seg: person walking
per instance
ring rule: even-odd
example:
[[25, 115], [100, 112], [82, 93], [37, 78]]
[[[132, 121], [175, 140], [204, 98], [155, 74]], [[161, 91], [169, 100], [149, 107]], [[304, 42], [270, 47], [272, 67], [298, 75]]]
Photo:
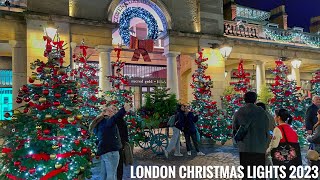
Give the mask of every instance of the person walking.
[[197, 132], [195, 124], [198, 120], [198, 112], [196, 116], [194, 116], [193, 112], [191, 112], [189, 107], [187, 106], [185, 106], [185, 113], [186, 117], [183, 130], [186, 141], [187, 151], [187, 155], [190, 156], [191, 156], [191, 151], [192, 147], [191, 140], [192, 138], [192, 141], [198, 156], [204, 156], [205, 154], [199, 150], [197, 139]]
[[116, 175], [117, 177], [117, 169], [119, 161], [119, 151], [121, 148], [121, 142], [117, 125], [116, 126], [116, 121], [124, 117], [126, 113], [132, 106], [126, 103], [123, 108], [122, 107], [119, 111], [115, 105], [109, 104], [102, 112], [98, 117], [93, 120], [89, 127], [89, 132], [93, 132], [97, 135], [98, 139], [98, 148], [97, 155], [100, 156], [101, 161], [101, 165], [100, 180], [117, 180]]
[[123, 174], [123, 167], [125, 159], [124, 160], [125, 153], [124, 155], [124, 150], [125, 144], [129, 142], [128, 131], [127, 125], [124, 119], [125, 118], [121, 118], [117, 120], [116, 119], [116, 124], [118, 128], [121, 141], [122, 147], [119, 151], [120, 158], [119, 159], [119, 163], [117, 169], [117, 178], [118, 180], [122, 180]]
[[312, 99], [312, 105], [308, 107], [307, 111], [306, 112], [305, 118], [305, 122], [307, 133], [307, 134], [311, 135], [312, 134], [314, 125], [317, 123], [317, 111], [319, 110], [320, 104], [320, 96], [315, 95]]
[[[280, 109], [275, 111], [275, 121], [277, 124], [273, 132], [273, 137], [266, 152], [267, 154], [271, 153], [272, 158], [273, 162], [273, 165], [280, 166], [286, 166], [285, 173], [286, 171], [286, 177], [281, 179], [290, 179], [289, 177], [290, 173], [291, 175], [290, 166], [297, 166], [302, 164], [301, 160], [301, 156], [300, 147], [298, 143], [298, 136], [295, 130], [293, 130], [291, 126], [290, 127], [292, 121], [292, 117], [286, 109]], [[279, 147], [279, 146], [282, 148], [272, 153], [272, 150]], [[287, 153], [282, 154], [283, 148], [287, 149]], [[296, 147], [293, 145], [294, 143]]]
[[173, 135], [170, 142], [168, 146], [164, 151], [165, 157], [168, 158], [170, 152], [174, 149], [175, 149], [174, 157], [175, 156], [176, 156], [180, 157], [184, 155], [180, 152], [180, 133], [184, 126], [185, 118], [186, 118], [184, 113], [185, 107], [184, 105], [179, 104], [177, 107], [177, 111], [175, 115], [174, 116], [175, 119], [174, 124], [172, 127], [173, 131]]
[[240, 163], [244, 168], [244, 179], [248, 179], [247, 176], [247, 167], [249, 166], [252, 173], [252, 166], [265, 166], [265, 153], [267, 148], [268, 136], [269, 120], [264, 110], [254, 104], [257, 99], [257, 94], [254, 92], [247, 92], [244, 96], [244, 100], [246, 104], [242, 107], [234, 114], [233, 121], [233, 135], [236, 137], [238, 130], [245, 127], [246, 132], [245, 132], [242, 140], [237, 142], [240, 158]]
[[[307, 138], [307, 141], [311, 143], [313, 143], [313, 150], [317, 151], [319, 155], [320, 153], [320, 110], [318, 110], [317, 113], [317, 120], [318, 120], [316, 124], [315, 124], [313, 128], [313, 133], [314, 131], [313, 135], [309, 135]], [[311, 162], [311, 166], [318, 166], [318, 167], [320, 171], [320, 163], [319, 159], [317, 160], [310, 160]], [[317, 178], [310, 178], [313, 179], [319, 179]]]

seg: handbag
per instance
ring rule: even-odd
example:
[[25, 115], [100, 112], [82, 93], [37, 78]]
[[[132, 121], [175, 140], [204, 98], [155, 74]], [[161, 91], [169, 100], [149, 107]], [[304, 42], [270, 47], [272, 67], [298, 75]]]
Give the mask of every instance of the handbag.
[[288, 142], [284, 129], [280, 125], [280, 129], [283, 133], [285, 140], [286, 141], [282, 143], [280, 142], [277, 148], [272, 149], [271, 152], [272, 160], [274, 165], [284, 165], [288, 167], [292, 165], [297, 166], [302, 165], [302, 161], [300, 147], [299, 143], [294, 143]]
[[319, 153], [317, 151], [309, 149], [307, 152], [307, 159], [313, 161], [318, 161], [319, 159]]
[[124, 161], [125, 165], [133, 165], [133, 154], [131, 146], [127, 141], [124, 145]]
[[236, 142], [243, 141], [243, 140], [247, 134], [248, 132], [249, 126], [250, 126], [252, 122], [252, 117], [251, 120], [248, 124], [244, 125], [240, 125], [240, 126], [235, 135], [234, 134], [234, 139]]

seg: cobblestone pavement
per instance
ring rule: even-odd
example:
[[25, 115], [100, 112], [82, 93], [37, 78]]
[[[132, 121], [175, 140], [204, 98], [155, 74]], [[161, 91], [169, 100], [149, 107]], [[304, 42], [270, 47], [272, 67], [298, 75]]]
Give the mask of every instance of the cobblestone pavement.
[[[218, 144], [214, 145], [202, 145], [199, 149], [207, 155], [205, 156], [195, 156], [196, 152], [192, 152], [192, 156], [187, 156], [185, 146], [185, 144], [183, 144], [181, 151], [184, 155], [183, 157], [176, 157], [171, 154], [169, 155], [169, 159], [167, 159], [162, 155], [157, 155], [153, 154], [151, 150], [144, 150], [138, 147], [134, 147], [134, 166], [140, 165], [143, 166], [176, 166], [177, 168], [182, 165], [187, 166], [237, 166], [239, 165], [239, 155], [237, 149], [230, 142], [223, 145]], [[99, 180], [99, 163], [97, 160], [94, 164], [98, 167], [93, 168], [92, 171], [94, 174], [92, 180]], [[123, 179], [126, 180], [132, 179], [130, 177], [130, 166], [126, 166], [124, 170], [124, 175]], [[305, 157], [305, 153], [303, 153], [302, 157]], [[308, 163], [305, 159], [304, 164]]]

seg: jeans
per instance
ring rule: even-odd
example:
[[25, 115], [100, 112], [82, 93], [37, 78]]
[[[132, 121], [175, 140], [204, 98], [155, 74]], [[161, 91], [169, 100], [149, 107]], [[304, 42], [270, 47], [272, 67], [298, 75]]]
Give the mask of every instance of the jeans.
[[172, 127], [173, 131], [173, 135], [169, 144], [166, 150], [170, 153], [173, 149], [174, 147], [175, 149], [175, 154], [180, 154], [180, 130], [178, 128], [174, 127]]
[[119, 151], [113, 151], [104, 154], [100, 156], [101, 160], [101, 171], [100, 176], [101, 174], [101, 180], [117, 180], [116, 176], [117, 172], [117, 168], [119, 161]]
[[200, 152], [198, 146], [197, 138], [197, 134], [195, 133], [189, 134], [191, 133], [186, 133], [183, 135], [185, 135], [187, 150], [187, 151], [191, 151], [192, 148], [191, 141], [192, 138], [193, 144], [197, 152]]

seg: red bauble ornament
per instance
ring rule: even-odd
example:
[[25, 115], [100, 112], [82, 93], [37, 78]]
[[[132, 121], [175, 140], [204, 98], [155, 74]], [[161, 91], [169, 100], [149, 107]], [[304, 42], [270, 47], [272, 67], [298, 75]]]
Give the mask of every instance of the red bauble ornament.
[[82, 148], [81, 152], [82, 150], [82, 153], [87, 153], [88, 152], [88, 148]]
[[30, 98], [29, 97], [25, 97], [24, 100], [25, 102], [29, 102], [30, 100]]
[[28, 87], [25, 85], [23, 85], [21, 89], [22, 91], [27, 92], [28, 91]]
[[82, 128], [81, 133], [82, 135], [86, 135], [87, 133], [87, 131], [83, 129]]
[[40, 95], [36, 94], [34, 96], [34, 100], [38, 100], [40, 97]]
[[16, 101], [18, 103], [22, 103], [22, 99], [21, 98], [17, 98]]
[[50, 132], [50, 130], [48, 129], [46, 129], [42, 132], [45, 134], [49, 134]]
[[39, 73], [41, 73], [43, 70], [43, 68], [41, 67], [39, 67], [35, 70]]
[[24, 166], [20, 166], [20, 171], [24, 172], [25, 171], [28, 169]]
[[29, 78], [29, 83], [34, 83], [34, 80], [31, 78]]
[[53, 103], [54, 106], [59, 106], [60, 104], [60, 102], [58, 101], [56, 101], [54, 102]]
[[55, 93], [55, 95], [53, 95], [57, 98], [60, 98], [61, 96], [61, 94], [59, 93]]
[[21, 161], [15, 161], [14, 164], [14, 166], [20, 166], [21, 165]]
[[45, 89], [44, 89], [42, 93], [45, 95], [48, 95], [49, 94], [49, 90]]
[[66, 94], [72, 94], [74, 92], [70, 89], [69, 88], [66, 92], [68, 93]]
[[24, 113], [28, 113], [29, 109], [27, 108], [26, 107], [23, 111]]
[[34, 168], [30, 169], [29, 168], [29, 173], [32, 174], [34, 174], [36, 171], [36, 169]]
[[77, 145], [79, 145], [80, 141], [78, 140], [74, 140], [74, 143]]

